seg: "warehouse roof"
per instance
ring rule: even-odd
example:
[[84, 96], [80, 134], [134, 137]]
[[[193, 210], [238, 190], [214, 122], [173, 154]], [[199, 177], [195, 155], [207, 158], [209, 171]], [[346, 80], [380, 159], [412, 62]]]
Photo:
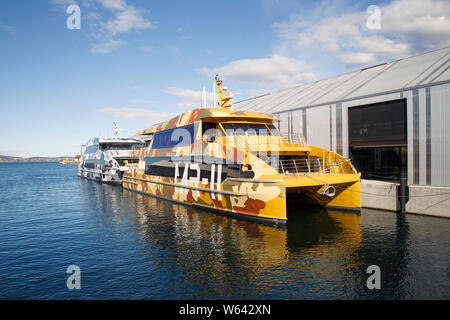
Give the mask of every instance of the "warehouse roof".
[[450, 82], [450, 46], [427, 53], [370, 67], [334, 77], [303, 85], [240, 101], [233, 104], [234, 108], [244, 110], [256, 110], [260, 112], [276, 113], [306, 107], [310, 107], [348, 101], [371, 96], [396, 92]]

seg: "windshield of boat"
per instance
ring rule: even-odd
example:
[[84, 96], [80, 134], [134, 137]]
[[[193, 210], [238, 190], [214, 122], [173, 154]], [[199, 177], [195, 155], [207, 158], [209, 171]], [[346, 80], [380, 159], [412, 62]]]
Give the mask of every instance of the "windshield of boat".
[[268, 126], [272, 134], [272, 135], [276, 136], [280, 136], [280, 132], [279, 132], [278, 128], [276, 128], [273, 124], [269, 124], [266, 126]]
[[[244, 135], [278, 135], [278, 131], [271, 123], [268, 127], [266, 124], [248, 123], [223, 123], [222, 125], [226, 132], [227, 136]], [[275, 133], [274, 131], [275, 128]]]

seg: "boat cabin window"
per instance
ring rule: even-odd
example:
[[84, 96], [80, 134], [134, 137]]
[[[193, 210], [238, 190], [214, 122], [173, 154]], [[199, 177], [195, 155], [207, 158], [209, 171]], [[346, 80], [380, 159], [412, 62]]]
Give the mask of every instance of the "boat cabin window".
[[226, 132], [228, 136], [241, 135], [271, 135], [270, 131], [269, 130], [265, 124], [243, 123], [223, 123], [222, 125]]
[[100, 146], [100, 150], [135, 150], [139, 149], [142, 145], [140, 144], [101, 144]]
[[184, 126], [157, 132], [155, 134], [153, 140], [152, 149], [168, 148], [186, 146], [191, 145], [194, 141], [195, 137], [194, 130], [194, 124]]
[[94, 144], [96, 145], [91, 145], [87, 147], [86, 148], [85, 153], [96, 153], [98, 150], [98, 145]]
[[210, 130], [211, 129], [217, 129], [217, 123], [213, 122], [202, 122], [202, 135], [206, 133], [206, 131]]
[[145, 143], [144, 142], [144, 147], [148, 147], [152, 141], [153, 139], [153, 134], [150, 135], [144, 139]]
[[202, 122], [202, 136], [204, 140], [205, 138], [207, 142], [215, 142], [217, 137], [220, 136], [220, 132], [221, 130], [215, 122]]
[[280, 132], [279, 132], [278, 128], [276, 128], [273, 124], [269, 124], [266, 126], [268, 126], [272, 134], [272, 135], [279, 136], [280, 136]]

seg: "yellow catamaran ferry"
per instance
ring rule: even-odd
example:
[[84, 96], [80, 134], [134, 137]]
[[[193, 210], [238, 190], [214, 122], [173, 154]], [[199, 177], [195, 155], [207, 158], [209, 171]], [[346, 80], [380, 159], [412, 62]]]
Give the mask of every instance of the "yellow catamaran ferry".
[[287, 136], [281, 134], [275, 126], [280, 119], [270, 114], [232, 109], [230, 103], [231, 96], [226, 96], [227, 91], [223, 90], [221, 81], [216, 75], [216, 84], [219, 97], [219, 108], [201, 108], [186, 112], [170, 120], [138, 133], [153, 138], [149, 146], [140, 150], [138, 166], [124, 173], [122, 184], [125, 189], [232, 216], [284, 224], [287, 220], [287, 204], [316, 205], [355, 209], [360, 209], [360, 177], [350, 161], [335, 152], [306, 144], [303, 136], [291, 134]]

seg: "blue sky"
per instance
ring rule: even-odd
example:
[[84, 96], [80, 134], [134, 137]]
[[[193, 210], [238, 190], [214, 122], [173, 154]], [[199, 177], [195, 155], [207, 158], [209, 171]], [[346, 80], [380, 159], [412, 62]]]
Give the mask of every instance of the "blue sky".
[[[212, 91], [213, 77], [217, 71], [231, 90], [242, 93], [235, 100], [241, 99], [310, 82], [378, 63], [401, 58], [450, 45], [450, 6], [448, 1], [427, 0], [359, 1], [304, 1], [282, 0], [207, 1], [82, 0], [0, 1], [0, 155], [51, 156], [72, 155], [79, 151], [79, 146], [93, 136], [112, 136], [112, 124], [115, 120], [121, 129], [121, 136], [128, 136], [155, 123], [192, 108], [201, 106], [201, 90], [205, 84], [207, 91]], [[65, 10], [74, 3], [81, 9], [81, 29], [67, 29], [66, 22], [70, 15]], [[371, 4], [380, 8], [381, 28], [368, 28], [367, 19], [371, 14], [366, 11]]]

